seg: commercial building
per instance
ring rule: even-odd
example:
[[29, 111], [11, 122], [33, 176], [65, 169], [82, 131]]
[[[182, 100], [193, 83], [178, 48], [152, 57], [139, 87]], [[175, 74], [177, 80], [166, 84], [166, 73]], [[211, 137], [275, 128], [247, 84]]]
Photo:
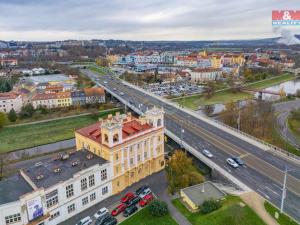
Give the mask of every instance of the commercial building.
[[0, 112], [4, 112], [7, 113], [12, 109], [14, 109], [14, 111], [18, 112], [20, 111], [23, 104], [22, 99], [22, 95], [18, 93], [14, 92], [7, 92], [5, 93], [0, 93]]
[[222, 72], [222, 70], [213, 68], [196, 68], [190, 71], [191, 78], [191, 82], [197, 83], [200, 82], [204, 82], [214, 80], [219, 80], [217, 79], [221, 78]]
[[89, 152], [83, 150], [70, 152], [51, 159], [37, 163], [28, 168], [21, 170], [19, 174], [0, 182], [0, 225], [55, 225], [71, 217], [92, 206], [108, 197], [112, 195], [112, 174], [109, 162]]
[[109, 161], [110, 163], [113, 178], [112, 183], [112, 190], [113, 194], [117, 193], [123, 190], [127, 187], [145, 177], [164, 168], [164, 125], [163, 110], [154, 107], [153, 109], [149, 110], [142, 116], [138, 118], [133, 117], [131, 114], [123, 115], [117, 114], [114, 116], [110, 115], [107, 119], [99, 122], [87, 127], [75, 131], [76, 145], [77, 150], [86, 149], [103, 158]]

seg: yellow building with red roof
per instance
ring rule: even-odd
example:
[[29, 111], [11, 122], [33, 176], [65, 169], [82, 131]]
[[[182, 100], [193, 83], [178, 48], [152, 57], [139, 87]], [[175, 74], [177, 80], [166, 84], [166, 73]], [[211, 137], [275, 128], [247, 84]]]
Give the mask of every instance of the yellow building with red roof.
[[138, 118], [132, 116], [130, 113], [126, 115], [117, 113], [115, 116], [109, 115], [107, 119], [103, 120], [84, 128], [75, 131], [76, 145], [77, 150], [86, 149], [107, 160], [111, 163], [113, 174], [112, 188], [113, 194], [117, 193], [123, 190], [127, 187], [153, 173], [161, 170], [165, 167], [164, 156], [164, 125], [163, 110], [154, 107], [153, 109], [149, 110], [142, 116]]

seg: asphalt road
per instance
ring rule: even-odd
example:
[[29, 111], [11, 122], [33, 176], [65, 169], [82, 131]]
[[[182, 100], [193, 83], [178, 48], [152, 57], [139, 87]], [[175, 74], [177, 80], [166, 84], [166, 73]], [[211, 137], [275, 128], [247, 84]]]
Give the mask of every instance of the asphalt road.
[[300, 149], [300, 140], [292, 133], [288, 127], [287, 120], [289, 115], [292, 110], [300, 108], [300, 99], [296, 99], [296, 100], [280, 103], [274, 104], [273, 107], [276, 113], [277, 114], [276, 119], [277, 126], [282, 137], [283, 137], [294, 146]]
[[[286, 167], [294, 171], [289, 172], [287, 180], [287, 196], [285, 200], [285, 204], [284, 211], [299, 221], [300, 221], [300, 166], [276, 155], [271, 152], [263, 150], [226, 132], [182, 111], [140, 91], [124, 85], [117, 78], [111, 79], [111, 75], [99, 75], [85, 69], [84, 73], [97, 83], [112, 91], [118, 95], [143, 111], [154, 105], [165, 108], [165, 124], [166, 128], [181, 138], [181, 130], [184, 129], [182, 137], [183, 141], [194, 147], [197, 150], [201, 151], [205, 148], [210, 150], [214, 156], [212, 160], [266, 199], [272, 202], [278, 206], [280, 205], [280, 197], [282, 192], [283, 172]], [[246, 162], [246, 166], [233, 169], [226, 164], [226, 158], [232, 156], [240, 156]], [[123, 95], [119, 94], [123, 91]]]

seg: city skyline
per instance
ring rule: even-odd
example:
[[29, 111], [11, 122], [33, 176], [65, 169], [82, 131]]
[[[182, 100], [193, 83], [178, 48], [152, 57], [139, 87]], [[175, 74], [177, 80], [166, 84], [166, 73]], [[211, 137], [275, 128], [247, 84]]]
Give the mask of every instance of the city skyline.
[[[271, 22], [271, 11], [278, 9], [287, 9], [297, 9], [297, 2], [291, 0], [287, 2], [277, 1], [247, 1], [241, 2], [234, 0], [225, 4], [221, 1], [201, 1], [189, 0], [163, 1], [159, 0], [139, 2], [135, 0], [122, 1], [118, 0], [106, 1], [84, 0], [50, 1], [46, 0], [40, 1], [30, 0], [25, 2], [18, 0], [9, 1], [5, 0], [0, 3], [1, 14], [0, 19], [0, 40], [38, 41], [48, 41], [72, 39], [84, 40], [89, 39], [114, 39], [154, 41], [159, 40], [181, 40], [185, 41], [196, 40], [225, 40], [267, 38], [280, 36], [280, 32], [274, 31]], [[300, 33], [299, 27], [288, 28], [293, 33]]]

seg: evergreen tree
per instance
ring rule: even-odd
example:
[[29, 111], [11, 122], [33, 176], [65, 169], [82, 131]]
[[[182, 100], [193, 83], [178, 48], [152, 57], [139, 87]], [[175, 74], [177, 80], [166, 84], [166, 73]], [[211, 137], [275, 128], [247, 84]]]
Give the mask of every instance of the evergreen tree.
[[10, 122], [15, 122], [17, 119], [17, 115], [14, 109], [11, 109], [9, 113], [8, 114], [8, 118]]

